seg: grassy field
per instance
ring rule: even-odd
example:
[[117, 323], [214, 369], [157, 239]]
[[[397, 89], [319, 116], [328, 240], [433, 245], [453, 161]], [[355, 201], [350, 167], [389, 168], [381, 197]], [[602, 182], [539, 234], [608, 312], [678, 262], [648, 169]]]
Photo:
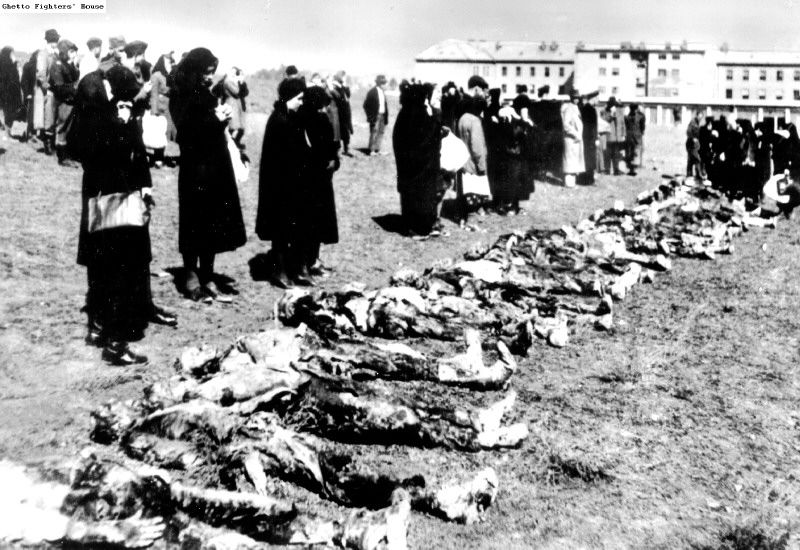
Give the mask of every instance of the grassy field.
[[[519, 393], [516, 419], [528, 422], [533, 434], [519, 450], [470, 454], [403, 447], [351, 446], [364, 461], [400, 472], [426, 474], [433, 482], [490, 465], [497, 469], [502, 484], [497, 503], [482, 525], [461, 526], [414, 514], [410, 530], [410, 547], [423, 549], [626, 548], [800, 548], [800, 385], [799, 381], [800, 227], [790, 220], [774, 230], [754, 230], [737, 240], [735, 253], [712, 262], [679, 260], [651, 285], [638, 286], [616, 312], [614, 331], [580, 333], [562, 350], [535, 344], [511, 384]], [[171, 376], [171, 363], [182, 347], [203, 341], [221, 345], [268, 324], [278, 292], [267, 283], [252, 280], [248, 262], [269, 247], [251, 234], [245, 247], [220, 257], [216, 270], [237, 280], [241, 294], [233, 304], [200, 305], [182, 299], [169, 273], [181, 264], [177, 249], [177, 169], [153, 171], [158, 206], [152, 224], [154, 297], [181, 317], [178, 330], [152, 326], [139, 348], [152, 358], [147, 366], [121, 369], [104, 365], [97, 350], [83, 344], [85, 273], [75, 262], [80, 204], [80, 170], [61, 167], [26, 144], [0, 141], [0, 381], [0, 456], [32, 463], [72, 454], [89, 443], [90, 410], [110, 398], [135, 398], [148, 383]], [[571, 224], [618, 199], [626, 202], [684, 166], [682, 128], [650, 128], [646, 137], [645, 166], [639, 177], [600, 177], [597, 186], [567, 189], [540, 181], [523, 217], [476, 219], [482, 231], [468, 234], [446, 221], [449, 236], [418, 242], [381, 229], [374, 219], [399, 212], [393, 156], [345, 158], [335, 181], [342, 242], [323, 250], [323, 260], [337, 270], [324, 286], [332, 288], [353, 280], [381, 286], [401, 266], [422, 269], [438, 259], [458, 256], [478, 241], [489, 242], [510, 230]], [[249, 182], [240, 186], [245, 219], [251, 233], [255, 217], [259, 150], [266, 115], [255, 111], [250, 114], [247, 144], [255, 165]], [[397, 391], [421, 393], [445, 403], [487, 403], [498, 396], [409, 383], [396, 385]], [[280, 490], [304, 508], [332, 514], [343, 511], [294, 486], [279, 484]], [[359, 101], [354, 99], [355, 147], [366, 146], [367, 131]]]

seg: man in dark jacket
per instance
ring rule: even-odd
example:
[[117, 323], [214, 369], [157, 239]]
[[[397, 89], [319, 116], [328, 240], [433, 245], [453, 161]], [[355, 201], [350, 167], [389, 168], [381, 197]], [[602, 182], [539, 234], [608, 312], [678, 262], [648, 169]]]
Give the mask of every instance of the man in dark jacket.
[[701, 148], [700, 135], [702, 126], [703, 114], [702, 110], [696, 110], [687, 128], [687, 138], [686, 142], [687, 158], [687, 168], [686, 175], [690, 177], [698, 177], [706, 180], [706, 174], [703, 162], [700, 155]]
[[56, 123], [55, 148], [59, 164], [66, 165], [71, 164], [67, 155], [67, 135], [72, 124], [73, 118], [72, 114], [74, 101], [77, 91], [79, 71], [75, 64], [75, 60], [77, 53], [77, 46], [69, 40], [61, 39], [58, 44], [59, 55], [50, 68], [50, 88], [55, 99]]
[[579, 108], [583, 125], [584, 165], [585, 163], [585, 169], [584, 173], [579, 175], [579, 180], [582, 185], [593, 185], [595, 182], [595, 173], [597, 166], [598, 124], [598, 114], [594, 104], [598, 93], [596, 91], [583, 97]]
[[353, 133], [352, 114], [350, 103], [351, 92], [345, 81], [345, 71], [341, 70], [336, 73], [333, 80], [333, 86], [331, 92], [332, 99], [336, 104], [339, 117], [340, 133], [340, 137], [342, 144], [343, 155], [350, 157], [349, 147], [350, 137]]
[[625, 124], [624, 115], [622, 110], [623, 106], [618, 102], [614, 96], [610, 96], [602, 113], [603, 118], [609, 125], [609, 134], [607, 138], [607, 155], [605, 161], [606, 168], [609, 174], [617, 175], [622, 174], [619, 166], [626, 141]]
[[387, 154], [380, 151], [380, 147], [385, 129], [388, 124], [389, 116], [388, 105], [383, 88], [387, 81], [385, 75], [377, 75], [374, 87], [370, 89], [366, 96], [363, 106], [370, 128], [369, 146], [368, 147], [370, 156], [382, 154]]

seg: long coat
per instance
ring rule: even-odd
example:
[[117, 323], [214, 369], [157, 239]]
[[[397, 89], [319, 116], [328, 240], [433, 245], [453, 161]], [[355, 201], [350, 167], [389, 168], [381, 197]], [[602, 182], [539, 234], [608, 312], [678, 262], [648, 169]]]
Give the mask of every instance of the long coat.
[[46, 49], [42, 49], [37, 51], [36, 62], [36, 84], [34, 88], [33, 101], [33, 126], [35, 130], [51, 130], [55, 124], [55, 102], [52, 93], [48, 93], [49, 85], [50, 68], [55, 58], [55, 54]]
[[175, 141], [177, 132], [169, 110], [169, 100], [170, 90], [166, 75], [159, 71], [151, 72], [150, 111], [153, 116], [164, 116], [167, 120], [167, 139], [171, 141]]
[[[221, 90], [221, 95], [223, 102], [231, 108], [231, 118], [228, 126], [229, 130], [244, 130], [244, 117], [242, 105], [242, 88], [239, 83], [230, 75], [226, 75], [220, 84]], [[244, 91], [248, 90], [245, 86]]]
[[529, 160], [527, 155], [532, 128], [524, 120], [514, 119], [500, 121], [497, 128], [497, 137], [498, 145], [497, 150], [498, 158], [497, 165], [499, 185], [493, 195], [496, 200], [502, 207], [527, 198], [530, 192], [529, 185]]
[[339, 135], [342, 140], [349, 142], [349, 138], [353, 133], [352, 115], [350, 103], [350, 92], [349, 88], [343, 85], [336, 85], [336, 83], [330, 91], [332, 100], [336, 103], [338, 113], [339, 127]]
[[[309, 212], [308, 218], [309, 224], [307, 230], [310, 240], [316, 243], [333, 244], [339, 241], [338, 227], [333, 182], [333, 172], [339, 167], [338, 148], [338, 140], [334, 140], [336, 131], [331, 122], [328, 115], [320, 112], [312, 112], [304, 116], [304, 123], [311, 148], [311, 155], [307, 175], [310, 179], [308, 186], [310, 193], [307, 200]], [[333, 167], [328, 167], [332, 161]]]
[[401, 198], [401, 210], [409, 229], [421, 234], [429, 233], [437, 218], [437, 208], [439, 200], [444, 191], [444, 183], [440, 169], [441, 125], [435, 117], [429, 115], [421, 104], [402, 105], [396, 120], [393, 131], [393, 146], [396, 163], [397, 177], [397, 188]]
[[239, 196], [226, 138], [226, 124], [218, 120], [214, 113], [217, 100], [207, 88], [201, 86], [196, 90], [173, 94], [170, 98], [170, 111], [177, 130], [177, 139], [181, 153], [180, 171], [178, 180], [179, 200], [179, 249], [181, 253], [194, 255], [213, 254], [233, 250], [245, 244], [246, 237]]
[[564, 131], [564, 149], [562, 159], [562, 169], [564, 174], [577, 174], [585, 171], [585, 167], [583, 147], [583, 124], [578, 106], [570, 102], [562, 104], [561, 111], [561, 115]]
[[307, 139], [300, 114], [287, 111], [285, 103], [278, 101], [266, 124], [261, 156], [259, 176], [259, 194], [256, 224], [256, 232], [260, 239], [276, 242], [280, 244], [295, 242], [303, 236], [301, 232], [307, 230], [309, 211], [306, 202], [310, 193], [308, 172], [310, 168], [311, 146]]
[[107, 97], [101, 73], [95, 72], [86, 76], [79, 84], [75, 108], [80, 122], [75, 130], [76, 146], [84, 171], [82, 182], [82, 210], [79, 235], [78, 263], [88, 267], [90, 284], [87, 302], [90, 312], [98, 318], [110, 338], [116, 340], [133, 340], [140, 337], [152, 312], [149, 266], [151, 259], [151, 247], [148, 227], [122, 227], [87, 233], [88, 198], [115, 193], [136, 191], [152, 185], [145, 148], [142, 142], [140, 127], [133, 117], [127, 124], [117, 119], [115, 106]]
[[3, 109], [5, 124], [10, 127], [14, 121], [24, 119], [24, 114], [20, 81], [20, 76], [17, 69], [17, 64], [11, 61], [10, 57], [2, 57], [0, 60], [0, 109]]
[[596, 108], [589, 104], [585, 104], [580, 107], [580, 112], [583, 125], [583, 138], [584, 156], [585, 172], [594, 172], [597, 168], [597, 151], [598, 129], [598, 116]]

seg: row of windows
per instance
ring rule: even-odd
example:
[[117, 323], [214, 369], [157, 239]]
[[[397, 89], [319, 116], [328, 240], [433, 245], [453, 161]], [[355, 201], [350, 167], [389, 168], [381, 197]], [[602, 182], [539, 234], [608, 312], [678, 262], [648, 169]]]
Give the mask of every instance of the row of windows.
[[[545, 77], [549, 77], [551, 73], [551, 66], [543, 66], [543, 72]], [[522, 66], [515, 66], [515, 77], [522, 77]], [[529, 69], [529, 77], [536, 77], [536, 67], [532, 65]], [[565, 77], [565, 67], [561, 65], [558, 69], [558, 77]], [[508, 76], [508, 66], [501, 66], [501, 76]]]
[[[668, 59], [668, 55], [665, 53], [661, 53], [657, 55], [659, 60], [664, 60]], [[680, 60], [680, 54], [676, 53], [671, 54], [671, 59], [676, 60]], [[611, 55], [612, 59], [620, 59], [620, 53], [612, 53]], [[609, 54], [605, 53], [600, 53], [599, 55], [600, 59], [607, 59]]]
[[[619, 89], [617, 86], [613, 86], [610, 91], [611, 95], [616, 95], [619, 93]], [[606, 93], [607, 89], [605, 86], [599, 86], [598, 89], [599, 94], [603, 95]]]
[[[741, 69], [741, 79], [744, 81], [750, 81], [750, 69]], [[775, 81], [784, 81], [784, 70], [778, 68], [775, 72]], [[768, 73], [767, 69], [759, 69], [759, 81], [766, 81], [768, 77]], [[734, 80], [734, 69], [726, 69], [726, 80], [730, 81]], [[794, 81], [800, 81], [800, 70], [795, 70], [793, 75]]]
[[[767, 99], [767, 91], [764, 89], [759, 89], [756, 93], [759, 100], [763, 100]], [[750, 90], [744, 87], [740, 92], [741, 99], [750, 99]], [[784, 100], [784, 94], [783, 90], [776, 90], [774, 100]], [[725, 90], [725, 95], [726, 99], [733, 99], [734, 95], [733, 89], [729, 88]], [[800, 102], [800, 90], [796, 89], [793, 92], [793, 99]]]
[[[607, 59], [607, 53], [600, 53], [599, 55], [600, 59]], [[620, 59], [620, 57], [619, 53], [613, 53], [612, 55], [612, 59]]]

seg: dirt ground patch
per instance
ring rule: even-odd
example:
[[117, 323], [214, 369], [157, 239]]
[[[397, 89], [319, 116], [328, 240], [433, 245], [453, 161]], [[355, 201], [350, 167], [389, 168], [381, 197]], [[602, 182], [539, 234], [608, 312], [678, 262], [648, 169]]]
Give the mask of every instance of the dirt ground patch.
[[[659, 276], [653, 285], [638, 286], [615, 313], [616, 326], [611, 333], [585, 332], [561, 350], [536, 344], [511, 383], [518, 392], [517, 419], [528, 422], [533, 434], [520, 450], [469, 454], [402, 447], [351, 446], [365, 461], [440, 480], [454, 471], [496, 467], [502, 491], [484, 524], [464, 527], [415, 514], [409, 540], [412, 548], [728, 548], [725, 537], [737, 529], [780, 543], [783, 535], [786, 548], [800, 548], [800, 380], [799, 375], [800, 227], [792, 220], [773, 230], [753, 230], [737, 240], [734, 254], [711, 261], [676, 260], [672, 271]], [[25, 143], [0, 142], [0, 261], [0, 456], [31, 463], [72, 454], [89, 443], [90, 411], [108, 399], [136, 397], [147, 384], [172, 375], [171, 364], [181, 347], [203, 341], [220, 345], [272, 323], [272, 310], [279, 293], [267, 283], [252, 280], [248, 261], [269, 248], [251, 233], [245, 247], [220, 257], [216, 270], [237, 280], [241, 294], [233, 304], [198, 305], [181, 298], [168, 271], [181, 265], [177, 249], [177, 169], [153, 171], [158, 206], [151, 226], [155, 301], [178, 312], [180, 328], [151, 327], [140, 347], [151, 359], [149, 365], [125, 370], [104, 365], [99, 351], [83, 344], [85, 273], [75, 262], [80, 204], [80, 170], [60, 167]], [[399, 212], [393, 156], [345, 158], [335, 178], [342, 243], [323, 249], [323, 260], [337, 270], [325, 288], [356, 280], [372, 286], [383, 284], [400, 266], [422, 269], [438, 259], [456, 257], [477, 242], [491, 242], [500, 234], [533, 226], [552, 227], [575, 222], [618, 199], [630, 204], [640, 191], [654, 187], [665, 173], [679, 173], [683, 168], [682, 128], [651, 128], [647, 134], [644, 169], [638, 178], [600, 176], [596, 186], [568, 189], [539, 181], [525, 216], [476, 218], [482, 232], [466, 234], [447, 221], [449, 236], [418, 242], [381, 229], [375, 218]], [[255, 164], [250, 181], [239, 188], [248, 229], [256, 218], [258, 157], [266, 115], [252, 114], [247, 145]], [[422, 392], [450, 402], [489, 402], [498, 396], [412, 384], [396, 384], [400, 392]], [[338, 508], [288, 484], [284, 492], [304, 507], [336, 513]], [[366, 144], [367, 126], [357, 123], [354, 146]]]

